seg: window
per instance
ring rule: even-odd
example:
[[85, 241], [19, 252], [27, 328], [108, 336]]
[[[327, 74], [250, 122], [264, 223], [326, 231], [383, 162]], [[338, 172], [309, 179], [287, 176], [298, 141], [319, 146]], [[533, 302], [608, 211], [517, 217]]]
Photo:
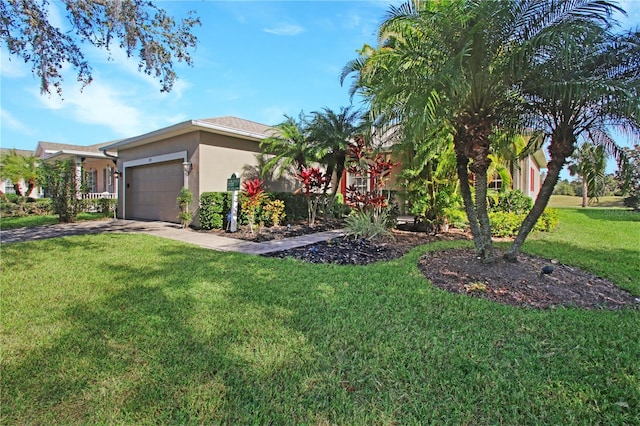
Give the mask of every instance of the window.
[[368, 189], [368, 179], [367, 177], [357, 176], [349, 176], [349, 185], [347, 186], [354, 186], [359, 193], [364, 194]]
[[103, 173], [104, 191], [109, 192], [113, 192], [113, 171], [111, 167], [110, 167], [103, 169]]
[[92, 192], [94, 193], [98, 192], [97, 187], [97, 170], [93, 169], [90, 169], [85, 172], [85, 184], [87, 188], [88, 192]]
[[5, 180], [4, 191], [5, 194], [13, 194], [15, 193], [15, 189], [11, 180], [10, 179], [6, 179], [8, 180]]
[[502, 189], [503, 182], [500, 176], [496, 175], [489, 183], [488, 185], [488, 189], [492, 189], [498, 191]]

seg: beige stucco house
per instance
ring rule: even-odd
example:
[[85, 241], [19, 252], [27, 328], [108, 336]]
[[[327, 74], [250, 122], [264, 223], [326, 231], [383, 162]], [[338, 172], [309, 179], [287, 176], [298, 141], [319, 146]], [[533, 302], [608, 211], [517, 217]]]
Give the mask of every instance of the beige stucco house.
[[[194, 212], [194, 225], [198, 227], [197, 201], [203, 192], [223, 192], [227, 190], [227, 181], [234, 172], [244, 181], [255, 176], [261, 153], [259, 145], [262, 140], [272, 135], [273, 127], [240, 118], [229, 116], [188, 121], [120, 141], [100, 148], [104, 151], [117, 152], [119, 177], [118, 217], [126, 219], [136, 219], [178, 222], [179, 211], [176, 200], [182, 187], [186, 187], [192, 192], [194, 201], [190, 209]], [[269, 191], [288, 191], [292, 189], [291, 181], [284, 179], [267, 182]]]
[[115, 152], [108, 150], [102, 150], [103, 147], [113, 144], [115, 142], [108, 142], [87, 146], [83, 146], [40, 141], [35, 151], [35, 155], [44, 161], [54, 161], [58, 160], [63, 161], [72, 159], [76, 165], [78, 176], [82, 176], [83, 181], [87, 187], [88, 192], [83, 194], [84, 198], [94, 199], [103, 198], [118, 198], [117, 189], [115, 185], [116, 177], [116, 165]]

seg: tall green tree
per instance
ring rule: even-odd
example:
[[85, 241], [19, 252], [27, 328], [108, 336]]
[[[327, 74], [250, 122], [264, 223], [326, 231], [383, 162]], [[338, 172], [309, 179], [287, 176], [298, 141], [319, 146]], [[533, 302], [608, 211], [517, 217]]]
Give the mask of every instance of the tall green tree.
[[591, 145], [587, 143], [583, 143], [572, 155], [570, 159], [569, 171], [572, 175], [576, 175], [581, 179], [582, 185], [582, 207], [587, 207], [590, 197], [597, 196], [597, 185], [603, 179], [606, 166], [606, 158], [604, 146], [600, 145]]
[[542, 130], [549, 145], [548, 151], [551, 157], [546, 177], [533, 207], [525, 219], [505, 258], [515, 261], [526, 238], [547, 205], [562, 169], [577, 147], [579, 139], [595, 146], [601, 146], [616, 159], [623, 169], [626, 161], [624, 153], [615, 143], [610, 131], [615, 128], [638, 140], [640, 133], [640, 31], [615, 32], [608, 19], [609, 15], [603, 12], [600, 20], [582, 21], [561, 31], [554, 31], [553, 36], [547, 39], [543, 49], [539, 48], [525, 54], [529, 56], [527, 77], [524, 82], [522, 91], [530, 106], [534, 125]]
[[312, 140], [320, 162], [326, 166], [326, 175], [332, 179], [327, 184], [332, 184], [332, 199], [338, 193], [343, 173], [345, 168], [350, 145], [357, 134], [361, 132], [360, 126], [362, 115], [359, 111], [354, 110], [350, 107], [342, 107], [338, 113], [326, 107], [321, 111], [312, 112], [312, 119], [310, 123], [310, 136]]
[[[20, 196], [30, 196], [35, 188], [37, 183], [36, 181], [38, 172], [38, 157], [31, 155], [26, 156], [18, 154], [15, 149], [11, 149], [0, 157], [0, 177], [3, 179], [10, 179], [13, 185], [15, 193]], [[27, 185], [26, 190], [23, 195], [20, 185], [21, 180]]]
[[[41, 93], [51, 93], [51, 86], [61, 95], [63, 78], [62, 71], [67, 64], [77, 71], [77, 80], [85, 86], [92, 81], [92, 69], [85, 56], [84, 47], [88, 45], [109, 51], [115, 47], [122, 49], [128, 57], [137, 56], [139, 61], [139, 69], [146, 74], [160, 79], [163, 92], [171, 90], [176, 78], [174, 61], [192, 64], [191, 51], [197, 44], [197, 39], [193, 32], [193, 27], [201, 23], [192, 11], [183, 19], [177, 20], [169, 13], [149, 0], [102, 0], [88, 1], [66, 0], [53, 1], [47, 0], [0, 0], [0, 40], [6, 47], [11, 55], [32, 65], [32, 72], [40, 81]], [[50, 7], [64, 6], [65, 22], [59, 25], [50, 18]]]
[[625, 205], [638, 210], [640, 207], [640, 144], [636, 144], [633, 148], [625, 148], [625, 155], [628, 160], [624, 167], [619, 170], [616, 175], [617, 180], [621, 182], [621, 190], [629, 196], [625, 198]]
[[80, 177], [76, 169], [76, 165], [73, 159], [69, 159], [64, 161], [44, 162], [40, 165], [41, 171], [39, 177], [41, 185], [45, 188], [46, 195], [51, 198], [53, 211], [59, 218], [60, 222], [70, 223], [75, 222], [78, 214], [82, 211], [83, 205], [81, 195], [81, 182], [79, 182]]
[[[544, 61], [547, 46], [566, 31], [579, 35], [585, 28], [602, 26], [616, 8], [609, 1], [569, 0], [531, 2], [523, 0], [477, 2], [466, 0], [437, 1], [417, 0], [392, 8], [380, 29], [380, 47], [373, 49], [365, 45], [358, 59], [349, 63], [342, 74], [343, 79], [353, 71], [357, 74], [353, 87], [371, 102], [372, 110], [381, 113], [410, 132], [423, 127], [446, 129], [452, 134], [457, 163], [457, 176], [478, 255], [486, 263], [495, 261], [487, 209], [487, 187], [491, 148], [499, 134], [508, 133], [512, 135], [523, 132], [533, 124], [527, 109], [530, 99], [524, 98], [522, 86], [533, 75], [531, 71]], [[472, 175], [475, 188], [475, 199], [469, 183]]]
[[301, 111], [297, 119], [285, 114], [285, 120], [279, 124], [275, 126], [275, 130], [271, 136], [261, 141], [260, 146], [265, 154], [274, 155], [263, 164], [263, 173], [277, 171], [277, 175], [281, 176], [287, 173], [294, 175], [310, 165], [310, 163], [317, 160], [317, 150], [313, 144], [309, 129], [309, 118]]

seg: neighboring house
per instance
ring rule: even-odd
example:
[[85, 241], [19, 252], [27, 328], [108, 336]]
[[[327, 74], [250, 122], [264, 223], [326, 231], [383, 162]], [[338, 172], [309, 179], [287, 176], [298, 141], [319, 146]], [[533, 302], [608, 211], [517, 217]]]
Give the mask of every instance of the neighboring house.
[[[100, 148], [118, 153], [118, 170], [121, 174], [119, 182], [118, 217], [126, 219], [139, 219], [178, 222], [179, 211], [176, 199], [182, 187], [187, 187], [193, 195], [194, 226], [198, 226], [197, 201], [203, 192], [223, 192], [227, 190], [227, 180], [236, 172], [242, 181], [255, 177], [261, 155], [260, 142], [273, 134], [274, 129], [266, 125], [234, 117], [227, 116], [208, 119], [190, 120], [145, 134], [122, 140]], [[266, 182], [266, 188], [271, 191], [289, 191], [293, 189], [292, 181], [284, 179]]]
[[[4, 156], [13, 150], [20, 156], [29, 157], [34, 155], [34, 151], [9, 148], [0, 148], [0, 155]], [[14, 183], [9, 179], [4, 179], [0, 188], [1, 191], [6, 194], [15, 194], [15, 190]], [[41, 189], [37, 186], [28, 196], [33, 198], [37, 198], [42, 196]], [[18, 183], [23, 194], [29, 188], [22, 178]]]
[[[512, 177], [511, 189], [516, 189], [521, 191], [527, 196], [535, 200], [541, 188], [543, 174], [542, 169], [546, 169], [547, 165], [547, 160], [543, 150], [540, 149], [527, 157], [518, 161], [517, 165], [513, 165], [509, 171]], [[371, 188], [375, 183], [370, 179], [351, 175], [345, 170], [341, 182], [340, 194], [346, 195], [346, 190], [348, 186], [354, 186], [363, 192]], [[399, 190], [398, 179], [402, 170], [401, 163], [398, 166], [393, 168], [383, 189]], [[503, 186], [500, 177], [494, 177], [488, 184], [488, 188], [499, 190]], [[383, 150], [385, 153], [385, 159], [390, 161], [391, 157], [390, 150]], [[404, 214], [404, 210], [401, 205], [401, 213]], [[396, 200], [401, 203], [400, 199]]]
[[72, 159], [76, 165], [78, 176], [82, 176], [83, 181], [86, 186], [87, 193], [83, 194], [83, 198], [117, 198], [117, 189], [115, 184], [116, 178], [116, 160], [113, 152], [100, 149], [106, 146], [114, 143], [114, 141], [87, 146], [74, 145], [40, 141], [34, 154], [44, 161], [54, 161], [58, 160], [62, 161]]
[[542, 178], [543, 174], [542, 169], [547, 169], [547, 160], [544, 151], [540, 149], [527, 157], [519, 161], [518, 167], [510, 170], [512, 177], [512, 189], [519, 189], [527, 196], [535, 200], [536, 199], [541, 188], [543, 179]]

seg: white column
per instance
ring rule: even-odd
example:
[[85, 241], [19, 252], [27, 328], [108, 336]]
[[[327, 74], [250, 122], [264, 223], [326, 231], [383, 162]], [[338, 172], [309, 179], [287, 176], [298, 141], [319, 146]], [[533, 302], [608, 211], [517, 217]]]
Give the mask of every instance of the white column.
[[76, 183], [76, 198], [79, 199], [82, 197], [82, 163], [79, 158], [78, 160], [76, 157], [75, 163]]

